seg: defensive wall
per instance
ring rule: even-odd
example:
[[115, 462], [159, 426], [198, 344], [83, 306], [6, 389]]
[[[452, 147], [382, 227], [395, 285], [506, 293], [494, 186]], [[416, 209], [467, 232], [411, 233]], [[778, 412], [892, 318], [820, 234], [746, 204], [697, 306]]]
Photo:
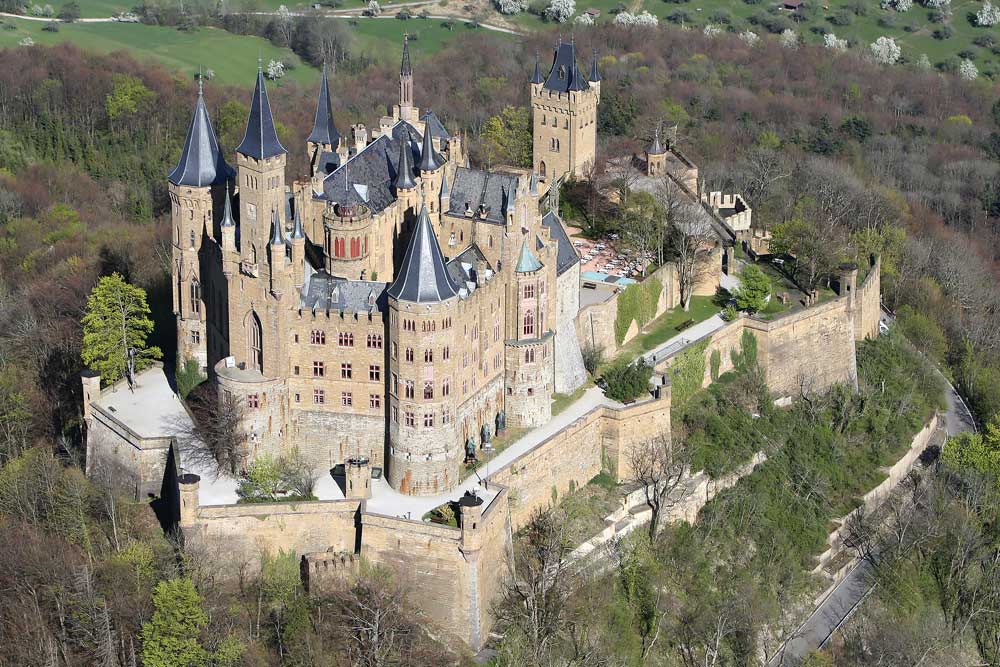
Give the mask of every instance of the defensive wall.
[[[837, 286], [840, 294], [823, 303], [806, 307], [768, 320], [745, 316], [737, 318], [700, 340], [708, 340], [705, 350], [705, 375], [701, 386], [711, 385], [713, 372], [721, 375], [733, 368], [733, 353], [741, 350], [744, 332], [750, 331], [756, 339], [758, 362], [763, 370], [766, 383], [774, 394], [781, 396], [796, 396], [805, 391], [824, 391], [837, 382], [857, 385], [856, 341], [877, 336], [879, 319], [880, 261], [875, 258], [861, 287], [855, 288], [856, 267], [844, 265]], [[665, 371], [682, 351], [663, 360], [657, 370]], [[717, 353], [718, 369], [713, 369], [712, 359]]]

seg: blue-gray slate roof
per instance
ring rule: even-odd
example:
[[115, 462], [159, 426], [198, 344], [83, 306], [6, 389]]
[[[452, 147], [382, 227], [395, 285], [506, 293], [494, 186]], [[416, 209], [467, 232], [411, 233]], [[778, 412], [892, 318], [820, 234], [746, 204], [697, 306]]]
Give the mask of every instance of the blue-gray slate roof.
[[263, 73], [259, 68], [245, 135], [241, 143], [236, 149], [238, 153], [260, 160], [287, 153], [277, 137], [275, 124], [271, 110], [265, 85]]
[[425, 172], [434, 171], [441, 167], [445, 160], [434, 150], [432, 137], [432, 133], [425, 130], [423, 137], [421, 149], [421, 158], [418, 166], [421, 172]]
[[300, 307], [304, 309], [323, 311], [367, 312], [374, 310], [385, 313], [387, 309], [386, 283], [373, 281], [349, 280], [332, 276], [323, 269], [309, 274], [300, 296]]
[[307, 141], [319, 144], [327, 144], [336, 146], [339, 141], [340, 135], [334, 123], [325, 62], [322, 71], [321, 84], [314, 121], [314, 125]]
[[188, 130], [179, 161], [168, 177], [172, 184], [196, 187], [203, 187], [225, 183], [235, 176], [235, 172], [225, 161], [218, 144], [204, 100], [201, 81], [199, 79], [199, 88], [194, 112]]
[[563, 93], [573, 91], [589, 90], [589, 84], [582, 75], [577, 64], [574, 44], [560, 42], [555, 51], [552, 66], [544, 84], [544, 88], [553, 91]]
[[468, 247], [459, 254], [447, 262], [447, 268], [448, 272], [455, 284], [462, 286], [468, 283], [475, 283], [477, 278], [476, 273], [476, 267], [478, 262], [484, 262], [487, 269], [491, 268], [487, 259], [477, 245], [473, 244]]
[[579, 262], [580, 258], [571, 240], [557, 215], [550, 211], [542, 219], [542, 224], [550, 230], [551, 236], [557, 243], [556, 274], [560, 275]]
[[516, 175], [499, 172], [487, 172], [458, 166], [451, 187], [448, 214], [464, 217], [467, 203], [478, 220], [480, 205], [485, 208], [486, 215], [485, 220], [497, 224], [504, 224], [506, 220], [506, 211], [508, 206], [513, 205], [513, 198], [518, 179]]
[[458, 295], [459, 287], [453, 281], [447, 270], [444, 259], [426, 209], [426, 205], [422, 205], [418, 219], [395, 281], [389, 286], [387, 293], [396, 300], [418, 303], [437, 303]]
[[440, 120], [433, 111], [429, 111], [420, 118], [425, 124], [425, 131], [429, 131], [432, 137], [441, 140], [446, 140], [450, 139], [450, 135]]

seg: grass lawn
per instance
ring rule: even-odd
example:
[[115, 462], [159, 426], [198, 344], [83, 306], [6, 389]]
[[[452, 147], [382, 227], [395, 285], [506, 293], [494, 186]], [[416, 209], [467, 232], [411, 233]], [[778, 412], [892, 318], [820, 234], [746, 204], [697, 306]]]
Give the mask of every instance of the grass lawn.
[[690, 310], [685, 311], [680, 307], [669, 310], [644, 328], [643, 332], [620, 349], [615, 359], [633, 359], [639, 355], [653, 349], [681, 332], [677, 330], [678, 325], [690, 319], [697, 323], [705, 320], [719, 312], [720, 308], [713, 303], [714, 296], [694, 296], [691, 301]]
[[375, 18], [353, 17], [348, 19], [356, 36], [356, 49], [380, 59], [387, 58], [398, 62], [404, 32], [409, 35], [411, 54], [416, 59], [434, 54], [442, 49], [449, 41], [469, 33], [487, 34], [516, 39], [513, 35], [486, 31], [461, 22], [456, 22], [453, 30], [448, 30], [441, 19], [428, 19], [412, 18], [408, 20], [401, 20], [393, 18]]
[[591, 380], [588, 374], [587, 381], [573, 393], [569, 394], [553, 393], [552, 416], [556, 416], [563, 411], [583, 395], [583, 394], [591, 385]]
[[70, 42], [82, 48], [104, 53], [126, 50], [139, 60], [152, 59], [180, 75], [193, 77], [200, 67], [214, 69], [215, 81], [226, 84], [251, 86], [256, 72], [257, 58], [260, 51], [265, 62], [274, 59], [294, 63], [295, 67], [288, 72], [287, 79], [307, 83], [318, 81], [320, 71], [305, 64], [291, 50], [274, 47], [268, 40], [256, 37], [235, 35], [217, 28], [201, 28], [192, 32], [182, 32], [173, 28], [121, 23], [60, 24], [58, 32], [48, 32], [41, 30], [45, 23], [7, 18], [3, 22], [15, 25], [15, 30], [0, 29], [0, 47], [17, 46], [24, 37], [31, 37], [35, 44], [54, 44]]

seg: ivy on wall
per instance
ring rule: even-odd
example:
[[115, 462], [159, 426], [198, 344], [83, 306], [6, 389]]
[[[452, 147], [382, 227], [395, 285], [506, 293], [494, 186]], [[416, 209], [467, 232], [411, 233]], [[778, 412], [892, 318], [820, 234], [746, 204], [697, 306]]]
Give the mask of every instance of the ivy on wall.
[[631, 285], [618, 295], [616, 319], [614, 326], [615, 337], [618, 345], [622, 344], [633, 321], [636, 321], [639, 328], [643, 327], [655, 316], [658, 302], [663, 287], [659, 279], [655, 276], [651, 276], [643, 282]]
[[690, 346], [678, 355], [669, 370], [671, 382], [671, 397], [673, 406], [678, 407], [683, 405], [696, 393], [702, 388], [706, 365], [705, 352], [710, 341], [707, 339]]

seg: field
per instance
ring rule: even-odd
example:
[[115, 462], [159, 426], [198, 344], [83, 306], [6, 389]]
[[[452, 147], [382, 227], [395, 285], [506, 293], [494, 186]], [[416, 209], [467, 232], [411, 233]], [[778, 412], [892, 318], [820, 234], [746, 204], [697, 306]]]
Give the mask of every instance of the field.
[[[287, 79], [307, 84], [318, 80], [318, 70], [308, 65], [289, 49], [276, 47], [265, 39], [252, 36], [240, 36], [215, 28], [202, 28], [185, 33], [174, 28], [115, 22], [60, 24], [58, 33], [44, 31], [45, 22], [4, 18], [5, 29], [0, 29], [0, 47], [15, 47], [28, 36], [37, 44], [52, 44], [70, 42], [82, 48], [107, 53], [124, 50], [140, 60], [153, 59], [172, 71], [193, 76], [200, 67], [213, 69], [217, 82], [225, 84], [250, 85], [259, 53], [266, 64], [271, 58], [295, 65], [288, 70]], [[414, 58], [419, 59], [437, 52], [450, 39], [474, 29], [459, 23], [450, 31], [439, 20], [423, 19], [398, 20], [393, 18], [379, 19], [350, 19], [356, 37], [355, 52], [369, 54], [377, 58], [397, 58], [404, 31], [408, 32], [413, 40]]]
[[[934, 65], [968, 50], [981, 71], [1000, 62], [1000, 58], [989, 49], [976, 46], [972, 42], [978, 37], [989, 34], [1000, 47], [1000, 27], [978, 27], [973, 24], [973, 17], [983, 4], [978, 0], [952, 0], [952, 16], [944, 23], [932, 23], [930, 10], [916, 3], [907, 13], [881, 9], [877, 1], [849, 0], [808, 0], [798, 16], [791, 12], [777, 9], [777, 3], [772, 0], [755, 0], [753, 4], [740, 0], [624, 0], [577, 0], [577, 12], [582, 13], [591, 8], [601, 11], [597, 23], [614, 20], [613, 10], [626, 7], [633, 12], [647, 10], [664, 22], [674, 14], [674, 23], [699, 30], [708, 24], [739, 32], [749, 29], [763, 36], [769, 32], [764, 26], [750, 24], [751, 16], [778, 18], [798, 33], [802, 42], [819, 45], [823, 43], [823, 31], [833, 32], [840, 38], [848, 40], [852, 48], [868, 49], [868, 45], [882, 35], [893, 37], [902, 49], [903, 58], [912, 62], [925, 53]], [[547, 25], [538, 17], [525, 12], [510, 18], [519, 26], [530, 29]], [[951, 37], [936, 39], [933, 33], [948, 24], [952, 32]], [[834, 25], [845, 20], [850, 22], [846, 25]]]

